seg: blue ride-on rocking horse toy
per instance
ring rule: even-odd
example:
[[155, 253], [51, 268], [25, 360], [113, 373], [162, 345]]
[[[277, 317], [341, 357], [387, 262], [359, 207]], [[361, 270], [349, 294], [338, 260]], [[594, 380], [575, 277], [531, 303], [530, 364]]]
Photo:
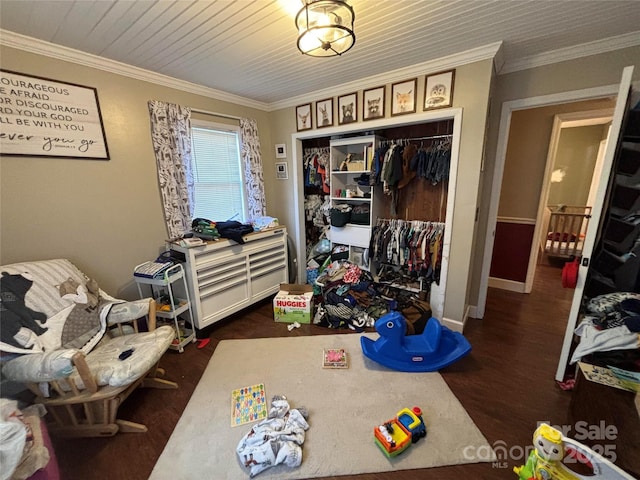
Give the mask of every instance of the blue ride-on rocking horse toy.
[[409, 372], [429, 372], [439, 370], [453, 363], [468, 354], [471, 350], [471, 345], [461, 333], [455, 332], [444, 326], [435, 318], [429, 318], [423, 333], [416, 335], [406, 335], [406, 321], [402, 314], [395, 310], [379, 318], [375, 324], [375, 329], [381, 336], [375, 341], [365, 336], [361, 336], [361, 345], [364, 355], [374, 361], [394, 370]]

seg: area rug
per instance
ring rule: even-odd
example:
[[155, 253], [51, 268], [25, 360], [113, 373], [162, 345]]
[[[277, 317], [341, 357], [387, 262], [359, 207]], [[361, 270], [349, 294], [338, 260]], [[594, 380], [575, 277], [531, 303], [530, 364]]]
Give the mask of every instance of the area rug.
[[[255, 423], [231, 427], [231, 395], [234, 390], [250, 385], [263, 384], [269, 406], [273, 395], [285, 395], [292, 408], [307, 407], [309, 426], [304, 444], [302, 465], [293, 469], [278, 464], [255, 477], [265, 479], [300, 479], [423, 468], [478, 462], [480, 457], [487, 461], [493, 460], [493, 451], [485, 438], [438, 373], [406, 373], [390, 370], [371, 361], [362, 354], [359, 334], [343, 334], [299, 337], [220, 341], [203, 375], [151, 475], [152, 480], [214, 478], [218, 480], [250, 478], [248, 472], [240, 463], [235, 452], [238, 442]], [[427, 428], [427, 436], [394, 458], [386, 457], [374, 442], [373, 428], [394, 417], [403, 407], [420, 406]], [[323, 367], [323, 349], [344, 348], [347, 352], [349, 368], [332, 369]]]

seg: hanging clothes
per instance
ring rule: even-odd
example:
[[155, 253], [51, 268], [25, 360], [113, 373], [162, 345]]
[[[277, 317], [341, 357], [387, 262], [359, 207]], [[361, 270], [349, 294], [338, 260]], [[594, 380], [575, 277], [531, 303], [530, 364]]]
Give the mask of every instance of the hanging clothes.
[[388, 265], [400, 270], [403, 274], [423, 278], [429, 283], [434, 282], [439, 285], [442, 257], [444, 222], [416, 221], [409, 221], [393, 219], [380, 219], [372, 231], [369, 247], [369, 256], [380, 265]]
[[417, 177], [424, 178], [429, 181], [434, 185], [449, 179], [449, 174], [451, 155], [451, 141], [449, 137], [444, 138], [446, 139], [439, 140], [428, 147], [420, 149], [418, 156], [413, 158], [411, 162], [411, 168], [415, 169]]
[[329, 147], [316, 147], [312, 148], [303, 148], [303, 155], [304, 181], [305, 193], [304, 202], [306, 247], [307, 259], [310, 258], [312, 249], [321, 238], [325, 229], [328, 224], [328, 213], [329, 199], [328, 194], [331, 191], [328, 184], [329, 180], [326, 169], [329, 162], [329, 155], [330, 151]]
[[319, 148], [307, 148], [303, 150], [303, 160], [305, 187], [314, 187], [321, 188], [324, 193], [329, 193], [329, 179], [327, 173], [327, 166], [329, 163], [329, 147], [323, 147]]

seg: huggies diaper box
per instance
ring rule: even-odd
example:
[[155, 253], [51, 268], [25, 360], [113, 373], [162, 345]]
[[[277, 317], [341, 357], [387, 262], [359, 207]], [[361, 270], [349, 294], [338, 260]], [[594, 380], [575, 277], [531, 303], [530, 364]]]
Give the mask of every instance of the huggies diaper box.
[[313, 286], [308, 284], [280, 284], [280, 291], [275, 297], [273, 301], [274, 318], [276, 322], [283, 322], [290, 323], [297, 322], [303, 324], [309, 324], [313, 315]]

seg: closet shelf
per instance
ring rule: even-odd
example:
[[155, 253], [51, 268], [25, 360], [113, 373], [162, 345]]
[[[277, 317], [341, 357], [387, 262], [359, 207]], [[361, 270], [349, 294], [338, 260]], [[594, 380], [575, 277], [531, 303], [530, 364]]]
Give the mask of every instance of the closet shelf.
[[349, 174], [355, 174], [357, 175], [365, 173], [365, 174], [369, 174], [371, 170], [354, 170], [342, 171], [338, 170], [336, 171], [332, 171], [331, 174], [334, 175], [340, 175], [338, 176]]
[[633, 109], [628, 112], [628, 116], [625, 128], [624, 127], [623, 138], [625, 141], [640, 142], [640, 110]]
[[628, 253], [634, 245], [640, 234], [640, 224], [635, 224], [615, 217], [611, 217], [606, 227], [604, 238], [604, 243], [607, 248], [619, 254]]
[[[353, 222], [355, 213], [353, 209], [348, 223], [342, 226], [336, 226], [343, 222], [332, 223], [327, 235], [332, 244], [332, 249], [338, 245], [347, 247], [345, 251], [339, 252], [347, 259], [352, 259], [364, 269], [370, 268], [364, 257], [364, 249], [369, 248], [372, 226], [379, 214], [381, 201], [380, 188], [368, 184], [374, 152], [380, 139], [374, 135], [360, 136], [330, 140], [330, 164], [332, 168], [330, 178], [331, 184], [330, 188], [331, 192], [330, 202], [332, 209], [341, 204], [347, 204], [352, 206], [354, 210], [359, 207], [368, 208], [367, 212], [357, 211], [357, 222]], [[337, 194], [346, 192], [358, 194], [358, 196], [342, 196]], [[345, 165], [352, 169], [342, 170], [339, 168]]]
[[357, 202], [371, 202], [372, 199], [369, 197], [339, 197], [333, 196], [329, 198], [333, 201], [340, 202], [348, 202], [352, 201]]
[[640, 211], [640, 186], [632, 186], [616, 185], [614, 189], [611, 204], [611, 213], [617, 217], [622, 217], [628, 214], [636, 211]]
[[620, 156], [617, 168], [617, 173], [633, 176], [640, 172], [640, 145], [624, 142], [620, 152]]

